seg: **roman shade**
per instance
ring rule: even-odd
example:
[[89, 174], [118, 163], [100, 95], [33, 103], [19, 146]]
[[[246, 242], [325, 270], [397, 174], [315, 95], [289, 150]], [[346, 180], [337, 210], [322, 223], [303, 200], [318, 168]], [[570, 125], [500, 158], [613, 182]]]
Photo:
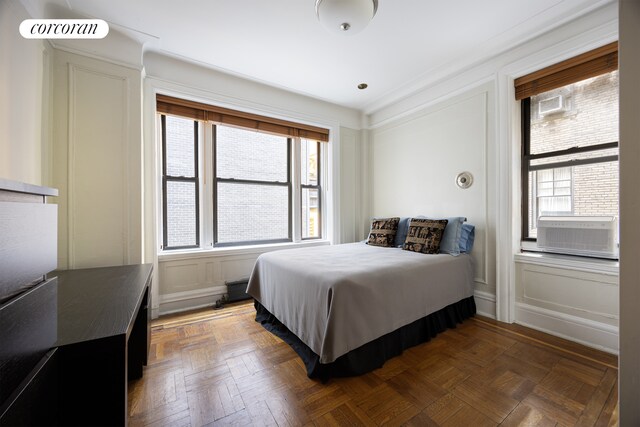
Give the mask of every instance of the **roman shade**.
[[179, 98], [158, 94], [156, 98], [157, 102], [157, 112], [167, 114], [207, 121], [281, 135], [312, 139], [327, 143], [329, 139], [329, 130], [314, 126], [243, 112]]
[[573, 83], [592, 77], [613, 71], [618, 69], [618, 42], [614, 42], [601, 47], [537, 71], [515, 79], [515, 92], [516, 100], [520, 100], [526, 98]]

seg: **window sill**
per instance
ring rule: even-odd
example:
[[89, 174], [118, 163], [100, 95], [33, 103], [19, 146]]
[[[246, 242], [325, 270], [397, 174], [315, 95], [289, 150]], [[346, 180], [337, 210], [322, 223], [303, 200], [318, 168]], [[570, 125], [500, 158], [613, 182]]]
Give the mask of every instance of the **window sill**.
[[537, 265], [568, 270], [572, 270], [614, 276], [619, 276], [619, 261], [584, 257], [569, 255], [554, 254], [541, 252], [522, 252], [514, 255], [514, 260], [516, 263]]
[[165, 251], [159, 252], [158, 257], [159, 262], [189, 259], [218, 257], [227, 256], [251, 254], [259, 254], [284, 249], [289, 249], [329, 245], [331, 241], [316, 239], [299, 242], [292, 242], [265, 244], [255, 245], [224, 247], [205, 249], [200, 248], [196, 249], [192, 249]]

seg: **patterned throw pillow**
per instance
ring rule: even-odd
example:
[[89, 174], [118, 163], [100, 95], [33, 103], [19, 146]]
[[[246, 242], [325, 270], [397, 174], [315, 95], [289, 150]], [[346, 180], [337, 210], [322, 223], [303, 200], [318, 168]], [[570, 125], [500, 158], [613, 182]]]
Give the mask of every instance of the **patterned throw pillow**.
[[394, 241], [400, 218], [398, 217], [391, 218], [382, 218], [374, 219], [372, 223], [368, 239], [367, 244], [375, 246], [392, 247], [394, 246]]
[[440, 243], [446, 226], [448, 222], [446, 219], [442, 220], [437, 220], [413, 218], [410, 221], [407, 236], [402, 249], [427, 254], [435, 254], [439, 253]]

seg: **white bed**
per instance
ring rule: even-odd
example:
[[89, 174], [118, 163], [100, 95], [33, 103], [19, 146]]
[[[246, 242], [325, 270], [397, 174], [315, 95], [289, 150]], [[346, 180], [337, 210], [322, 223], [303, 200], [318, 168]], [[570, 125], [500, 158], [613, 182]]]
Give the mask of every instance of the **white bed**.
[[371, 246], [363, 243], [348, 244], [278, 251], [260, 255], [250, 278], [247, 292], [261, 305], [318, 356], [320, 364], [330, 364], [353, 350], [437, 312], [465, 300], [473, 302], [473, 263], [470, 255], [453, 256], [446, 254], [430, 255], [393, 248]]

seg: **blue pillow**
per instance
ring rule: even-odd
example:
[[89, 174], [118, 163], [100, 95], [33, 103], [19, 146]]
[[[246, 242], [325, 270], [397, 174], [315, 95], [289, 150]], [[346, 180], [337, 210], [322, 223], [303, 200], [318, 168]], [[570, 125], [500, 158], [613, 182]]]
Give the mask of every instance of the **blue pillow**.
[[461, 234], [459, 242], [459, 251], [462, 253], [470, 253], [473, 247], [475, 236], [475, 226], [470, 224], [463, 224], [461, 230]]
[[447, 253], [456, 256], [460, 254], [459, 244], [460, 236], [461, 236], [463, 223], [466, 221], [466, 217], [452, 217], [446, 218], [448, 222], [443, 235], [440, 245], [440, 253]]
[[[455, 256], [460, 254], [462, 252], [460, 242], [463, 227], [467, 224], [462, 224], [466, 221], [466, 217], [451, 217], [449, 218], [431, 218], [434, 219], [447, 219], [448, 221], [440, 245], [440, 253], [447, 253]], [[411, 217], [401, 217], [398, 226], [394, 242], [395, 247], [402, 247], [406, 239], [407, 234]], [[473, 230], [474, 226], [471, 225], [472, 229], [471, 240], [471, 248], [473, 244]], [[415, 218], [427, 218], [424, 216], [420, 215]]]
[[409, 224], [411, 217], [401, 217], [398, 226], [395, 237], [394, 244], [395, 247], [402, 247], [406, 239], [408, 231]]

